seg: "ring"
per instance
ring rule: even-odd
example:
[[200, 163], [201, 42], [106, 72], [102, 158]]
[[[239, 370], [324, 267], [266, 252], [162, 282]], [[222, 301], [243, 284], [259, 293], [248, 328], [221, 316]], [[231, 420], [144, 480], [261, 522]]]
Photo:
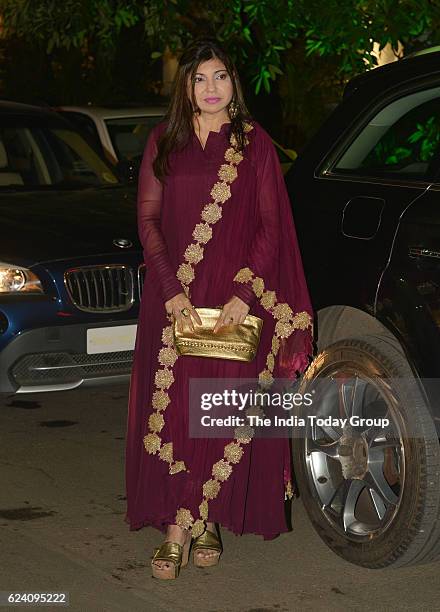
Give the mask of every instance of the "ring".
[[181, 309], [180, 313], [181, 312], [184, 316], [189, 316], [190, 312], [189, 312], [188, 308], [184, 307], [186, 308]]

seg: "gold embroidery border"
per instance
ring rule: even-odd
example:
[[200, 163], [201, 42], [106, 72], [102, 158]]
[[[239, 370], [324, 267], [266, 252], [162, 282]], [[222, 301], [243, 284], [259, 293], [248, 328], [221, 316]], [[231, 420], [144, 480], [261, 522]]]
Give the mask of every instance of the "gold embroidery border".
[[[229, 138], [230, 146], [226, 151], [224, 157], [227, 163], [221, 165], [218, 174], [220, 181], [216, 182], [210, 192], [213, 201], [205, 205], [201, 214], [203, 223], [196, 224], [192, 234], [194, 242], [189, 244], [184, 253], [185, 262], [179, 265], [176, 275], [182, 285], [185, 294], [189, 297], [189, 286], [195, 277], [194, 267], [203, 259], [204, 251], [204, 246], [212, 237], [212, 226], [222, 217], [222, 205], [231, 197], [230, 184], [238, 177], [237, 166], [243, 159], [242, 154], [236, 150], [237, 141], [233, 132]], [[162, 345], [158, 354], [158, 361], [164, 367], [157, 370], [154, 377], [155, 387], [152, 398], [153, 411], [148, 418], [148, 429], [149, 433], [144, 436], [143, 441], [145, 449], [149, 454], [158, 455], [160, 459], [168, 463], [170, 476], [187, 469], [185, 463], [174, 459], [172, 442], [164, 443], [159, 435], [165, 424], [163, 413], [171, 401], [167, 391], [174, 382], [173, 367], [178, 357], [174, 347], [173, 329], [171, 324], [162, 329]], [[244, 123], [245, 132], [249, 132], [254, 127], [249, 123]], [[247, 136], [244, 143], [249, 144]]]
[[[312, 326], [312, 317], [305, 311], [295, 314], [287, 303], [278, 303], [275, 291], [265, 291], [264, 280], [260, 277], [255, 276], [250, 268], [241, 268], [234, 278], [234, 282], [251, 282], [253, 291], [259, 299], [260, 303], [277, 321], [271, 343], [271, 348], [266, 358], [266, 368], [259, 373], [259, 385], [265, 389], [273, 383], [273, 372], [276, 358], [280, 345], [280, 338], [288, 338], [295, 329], [306, 329]], [[202, 485], [202, 501], [199, 507], [200, 518], [194, 519], [189, 509], [179, 508], [176, 517], [176, 524], [186, 529], [191, 528], [193, 538], [197, 537], [205, 531], [205, 523], [208, 519], [209, 509], [209, 501], [217, 497], [221, 489], [221, 484], [229, 478], [233, 470], [233, 466], [239, 463], [244, 453], [242, 446], [250, 442], [254, 434], [254, 429], [249, 426], [241, 426], [234, 429], [235, 439], [225, 446], [223, 458], [216, 462], [212, 468], [212, 477]], [[289, 499], [294, 495], [290, 479], [285, 485], [285, 494]], [[264, 414], [260, 407], [253, 407], [246, 409], [245, 414], [254, 414], [258, 411]]]

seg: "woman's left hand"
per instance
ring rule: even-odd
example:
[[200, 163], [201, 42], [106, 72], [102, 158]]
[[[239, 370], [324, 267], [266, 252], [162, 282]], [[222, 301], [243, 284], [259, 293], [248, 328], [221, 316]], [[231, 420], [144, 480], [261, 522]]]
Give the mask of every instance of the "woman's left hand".
[[213, 330], [214, 333], [218, 332], [220, 328], [224, 325], [239, 324], [243, 323], [245, 318], [249, 311], [249, 306], [242, 300], [236, 296], [233, 296], [224, 306]]

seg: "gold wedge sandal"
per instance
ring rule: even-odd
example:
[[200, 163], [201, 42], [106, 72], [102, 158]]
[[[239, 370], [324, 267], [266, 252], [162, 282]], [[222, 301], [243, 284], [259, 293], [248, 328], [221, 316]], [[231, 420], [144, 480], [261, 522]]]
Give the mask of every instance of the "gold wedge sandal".
[[[166, 541], [159, 547], [155, 548], [154, 551], [151, 563], [153, 577], [160, 579], [167, 580], [176, 579], [179, 575], [181, 568], [185, 567], [188, 563], [189, 552], [191, 543], [191, 537], [188, 538], [186, 543], [182, 545], [174, 542]], [[160, 561], [168, 563], [168, 567], [162, 567], [162, 568], [155, 564], [155, 561]]]
[[[210, 567], [218, 564], [220, 556], [223, 551], [220, 540], [217, 534], [206, 529], [200, 536], [195, 539], [192, 547], [193, 555], [193, 562], [196, 567]], [[210, 550], [215, 552], [216, 554], [210, 557], [205, 557], [196, 553], [201, 550]]]

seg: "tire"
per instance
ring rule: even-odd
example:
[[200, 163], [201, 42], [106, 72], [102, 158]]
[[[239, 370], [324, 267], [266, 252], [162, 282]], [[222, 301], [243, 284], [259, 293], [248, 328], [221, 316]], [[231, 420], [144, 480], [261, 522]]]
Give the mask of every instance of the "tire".
[[[369, 568], [402, 567], [435, 560], [440, 557], [440, 450], [438, 436], [423, 392], [400, 348], [379, 337], [365, 336], [338, 341], [329, 346], [316, 357], [304, 375], [302, 383], [302, 393], [311, 392], [315, 398], [312, 406], [298, 410], [297, 417], [304, 419], [304, 427], [293, 435], [293, 462], [299, 493], [314, 528], [325, 543], [336, 553], [350, 563]], [[311, 424], [309, 416], [314, 413], [326, 418], [334, 413], [342, 416], [363, 414], [364, 418], [389, 419], [390, 425], [383, 427], [363, 425], [346, 429]]]

